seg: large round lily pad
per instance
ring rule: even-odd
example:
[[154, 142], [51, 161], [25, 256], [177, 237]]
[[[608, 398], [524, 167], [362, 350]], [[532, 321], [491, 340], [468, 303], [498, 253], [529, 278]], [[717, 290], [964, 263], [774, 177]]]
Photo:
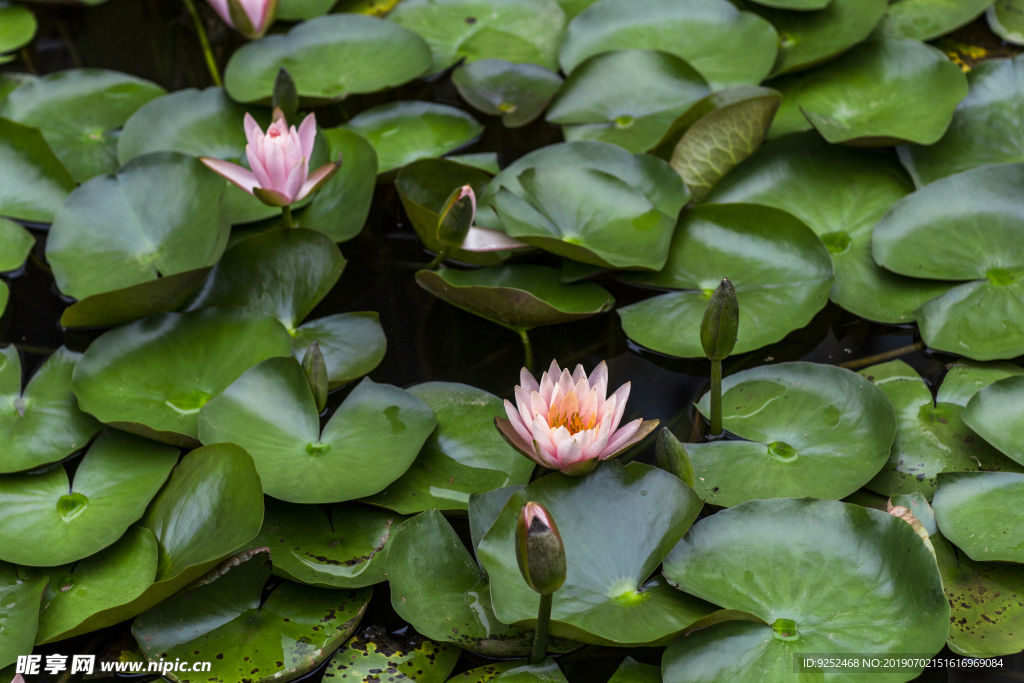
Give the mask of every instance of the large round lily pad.
[[327, 503], [347, 501], [378, 493], [407, 470], [437, 423], [429, 407], [410, 393], [396, 387], [364, 379], [347, 397], [321, 431], [317, 410], [309, 384], [299, 362], [292, 358], [271, 359], [252, 368], [203, 408], [199, 416], [199, 439], [204, 443], [234, 442], [246, 449], [253, 458], [267, 494], [285, 501], [300, 503]]
[[[987, 441], [1016, 462], [1024, 465], [1024, 377], [1015, 372], [1016, 376], [1000, 380], [982, 389], [970, 399], [963, 413], [963, 421]], [[1016, 370], [1019, 366], [1011, 366]]]
[[[892, 205], [912, 191], [912, 186], [893, 156], [829, 144], [811, 132], [785, 136], [768, 144], [727, 175], [704, 200], [709, 203], [756, 203], [781, 209], [797, 217], [818, 234], [829, 250], [835, 269], [835, 281], [829, 297], [845, 309], [869, 320], [887, 323], [908, 323], [914, 320], [914, 312], [921, 304], [943, 293], [950, 286], [946, 283], [901, 276], [878, 266], [871, 254], [871, 230]], [[822, 196], [830, 196], [829, 202], [820, 201]]]
[[1017, 45], [1024, 45], [1024, 11], [1020, 0], [997, 0], [986, 10], [986, 20], [991, 30], [1005, 41]]
[[935, 400], [927, 385], [910, 366], [899, 360], [865, 368], [860, 373], [878, 386], [888, 396], [896, 411], [897, 430], [888, 461], [867, 487], [883, 495], [906, 494], [919, 491], [929, 500], [934, 494], [939, 472], [972, 471], [979, 470], [1024, 472], [1024, 468], [1002, 454], [967, 424], [965, 406], [970, 396], [958, 396], [959, 392], [944, 391], [946, 383], [963, 385], [979, 383], [982, 387], [1009, 374], [1021, 375], [1023, 371], [1017, 366], [1006, 363], [998, 363], [985, 367], [975, 364], [958, 364], [950, 370]]
[[164, 94], [163, 88], [151, 82], [122, 73], [98, 69], [74, 69], [50, 74], [19, 87], [0, 102], [0, 116], [39, 129], [50, 146], [77, 182], [83, 182], [98, 175], [115, 172], [118, 168], [117, 147], [117, 131], [139, 107]]
[[552, 70], [558, 69], [557, 53], [565, 23], [565, 14], [556, 0], [404, 0], [388, 15], [387, 19], [416, 33], [424, 39], [431, 48], [433, 56], [430, 72], [440, 72], [462, 59], [469, 63], [482, 59], [499, 59], [517, 63], [533, 63]]
[[595, 54], [616, 49], [652, 49], [672, 52], [687, 61], [715, 88], [758, 83], [768, 75], [776, 58], [778, 35], [767, 21], [749, 12], [741, 12], [725, 0], [599, 0], [575, 17], [567, 27], [559, 58], [563, 71], [570, 73], [587, 58]]
[[209, 308], [189, 313], [168, 313], [141, 320], [107, 332], [93, 343], [75, 367], [72, 388], [82, 409], [102, 421], [122, 429], [177, 445], [195, 446], [198, 438], [197, 419], [200, 409], [250, 367], [268, 358], [292, 355], [292, 345], [290, 335], [277, 320], [268, 314], [246, 308]]
[[534, 265], [516, 265], [467, 271], [444, 268], [437, 271], [421, 270], [416, 275], [416, 281], [423, 288], [449, 303], [469, 312], [516, 331], [528, 330], [537, 327], [582, 319], [610, 310], [614, 304], [614, 299], [605, 289], [594, 283], [563, 284], [558, 269]]
[[281, 67], [286, 68], [293, 79], [299, 96], [316, 100], [340, 100], [348, 95], [374, 92], [402, 84], [427, 72], [431, 63], [430, 47], [416, 34], [394, 23], [363, 15], [346, 13], [324, 16], [298, 24], [286, 34], [275, 34], [245, 45], [232, 55], [224, 74], [225, 88], [233, 100], [240, 102], [266, 101], [272, 96], [274, 82]]
[[567, 140], [594, 139], [616, 144], [632, 152], [642, 152], [652, 148], [676, 118], [708, 93], [709, 89], [704, 78], [683, 59], [672, 53], [653, 50], [630, 49], [606, 52], [590, 57], [574, 70], [550, 106], [545, 119], [562, 125]]
[[947, 34], [969, 23], [983, 13], [988, 6], [992, 4], [989, 0], [898, 0], [891, 3], [884, 18], [875, 30], [875, 35], [881, 37], [902, 37], [925, 41]]
[[784, 77], [772, 82], [772, 86], [783, 93], [784, 99], [768, 137], [815, 128], [828, 142], [873, 146], [910, 142], [927, 145], [939, 141], [949, 126], [956, 106], [968, 93], [967, 83], [963, 72], [938, 49], [911, 39], [886, 39], [865, 41], [837, 59], [808, 72]]
[[108, 428], [91, 446], [79, 465], [71, 483], [63, 464], [37, 474], [7, 475], [0, 477], [0, 502], [5, 512], [0, 521], [0, 560], [31, 566], [52, 566], [77, 561], [103, 549], [118, 539], [130, 525], [139, 520], [151, 500], [164, 483], [177, 461], [178, 449]]
[[998, 561], [1024, 563], [1024, 509], [1018, 503], [1024, 490], [1024, 472], [959, 472], [939, 474], [939, 485], [932, 503], [939, 528], [943, 535], [975, 561]]
[[1024, 55], [1011, 59], [1000, 59], [982, 62], [968, 72], [969, 93], [957, 107], [948, 130], [941, 140], [932, 145], [909, 145], [898, 148], [900, 158], [919, 188], [952, 174], [987, 164], [1024, 161], [1024, 80], [1017, 75], [1024, 69]]
[[342, 160], [342, 166], [327, 183], [316, 192], [308, 206], [295, 214], [296, 224], [325, 233], [336, 242], [343, 242], [353, 238], [360, 233], [368, 216], [373, 197], [378, 166], [377, 155], [372, 145], [359, 134], [339, 128], [322, 131], [328, 143], [328, 156], [331, 161]]
[[[920, 663], [894, 671], [872, 670], [873, 680], [900, 683], [917, 677], [929, 655], [939, 652], [945, 643], [950, 612], [934, 557], [908, 523], [886, 513], [836, 501], [805, 499], [754, 500], [702, 519], [672, 551], [664, 564], [664, 574], [679, 588], [729, 609], [745, 611], [765, 622], [728, 621], [692, 633], [673, 642], [663, 655], [662, 674], [666, 683], [741, 680], [753, 669], [765, 683], [791, 682], [811, 678], [794, 672], [794, 655], [814, 653], [826, 656], [896, 656], [916, 652]], [[834, 680], [859, 680], [854, 675], [824, 674]]]
[[0, 65], [9, 61], [14, 57], [5, 53], [14, 51], [30, 42], [35, 35], [38, 25], [34, 15], [28, 8], [18, 5], [14, 5], [4, 2], [0, 7]]
[[875, 260], [887, 269], [911, 277], [964, 282], [920, 306], [916, 315], [923, 340], [929, 347], [981, 360], [1011, 358], [1024, 354], [1024, 242], [1019, 239], [1024, 226], [1024, 210], [1013, 198], [1024, 179], [1024, 164], [999, 164], [969, 170], [934, 182], [897, 202], [873, 230], [872, 247]]
[[571, 477], [557, 473], [546, 475], [513, 495], [481, 542], [477, 554], [490, 579], [493, 610], [502, 623], [531, 627], [535, 623], [539, 598], [521, 578], [515, 555], [515, 525], [522, 506], [531, 499], [544, 505], [558, 525], [565, 547], [568, 574], [565, 583], [553, 596], [551, 634], [586, 642], [622, 645], [663, 643], [716, 608], [673, 589], [659, 578], [648, 580], [670, 549], [682, 538], [704, 504], [697, 495], [677, 477], [657, 468], [638, 463], [601, 462], [587, 477]]
[[419, 159], [438, 157], [455, 150], [471, 142], [483, 132], [483, 128], [470, 114], [451, 106], [436, 103], [417, 101], [398, 101], [379, 105], [360, 113], [344, 125], [345, 129], [358, 134], [367, 139], [374, 148], [378, 159], [378, 174], [399, 168]]
[[260, 533], [249, 545], [269, 547], [274, 573], [292, 581], [325, 588], [359, 588], [386, 581], [385, 564], [390, 543], [398, 527], [407, 518], [389, 511], [355, 503], [344, 503], [330, 506], [329, 515], [315, 506], [298, 505], [267, 498], [264, 523]]
[[0, 218], [0, 272], [13, 271], [19, 269], [24, 263], [35, 243], [35, 238], [19, 224]]
[[274, 586], [264, 600], [261, 593], [272, 569], [266, 552], [257, 552], [249, 558], [204, 580], [199, 584], [140, 615], [132, 626], [132, 631], [146, 659], [151, 662], [168, 661], [171, 665], [182, 658], [212, 663], [206, 672], [172, 671], [163, 675], [175, 683], [207, 682], [211, 677], [228, 681], [266, 681], [289, 680], [315, 669], [356, 630], [373, 590], [337, 591], [284, 582]]
[[333, 683], [377, 683], [385, 677], [411, 681], [415, 683], [443, 683], [456, 665], [461, 651], [454, 646], [427, 640], [415, 634], [389, 636], [380, 626], [370, 626], [347, 642], [330, 660], [324, 672], [323, 680]]
[[366, 502], [407, 514], [433, 509], [446, 510], [467, 510], [471, 494], [528, 483], [535, 463], [521, 455], [507, 444], [494, 427], [494, 418], [506, 414], [501, 399], [483, 390], [459, 383], [428, 382], [411, 387], [408, 391], [431, 407], [439, 425], [427, 440], [413, 464], [401, 477]]
[[[724, 378], [722, 386], [723, 427], [744, 441], [730, 440], [685, 445], [694, 467], [696, 489], [708, 502], [730, 507], [751, 499], [799, 496], [833, 499], [844, 498], [866, 484], [886, 463], [896, 430], [896, 416], [885, 394], [869, 381], [848, 370], [833, 366], [799, 362], [757, 367]], [[704, 417], [710, 416], [708, 393], [697, 404]]]
[[772, 208], [750, 204], [701, 205], [685, 211], [676, 231], [665, 268], [660, 273], [632, 273], [622, 276], [636, 284], [679, 290], [665, 293], [618, 310], [625, 333], [634, 341], [656, 351], [679, 357], [705, 357], [698, 331], [711, 295], [724, 277], [733, 282], [739, 302], [739, 328], [734, 353], [743, 353], [780, 340], [793, 330], [805, 326], [826, 303], [833, 280], [833, 266], [825, 245], [808, 227], [789, 214]]
[[22, 389], [22, 370], [20, 357], [16, 348], [12, 345], [0, 350], [0, 403], [4, 408], [0, 416], [0, 474], [26, 470], [57, 461], [85, 447], [103, 426], [92, 417], [82, 412], [69, 388], [74, 367], [81, 355], [61, 347], [40, 366], [26, 386]]
[[498, 59], [481, 59], [459, 67], [452, 73], [452, 81], [462, 98], [475, 108], [485, 114], [502, 117], [502, 122], [508, 129], [524, 126], [538, 117], [561, 87], [563, 82], [561, 77], [553, 71], [536, 64], [520, 64]]
[[27, 573], [12, 564], [0, 561], [0, 603], [3, 607], [4, 629], [0, 636], [0, 670], [14, 664], [19, 656], [31, 653], [38, 624], [41, 599], [47, 584], [47, 577]]
[[49, 223], [77, 183], [47, 144], [39, 130], [0, 117], [0, 215], [22, 220]]

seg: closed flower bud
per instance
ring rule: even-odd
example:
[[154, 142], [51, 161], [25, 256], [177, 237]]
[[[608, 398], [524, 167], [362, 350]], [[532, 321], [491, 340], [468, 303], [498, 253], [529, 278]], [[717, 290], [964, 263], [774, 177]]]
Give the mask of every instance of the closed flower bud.
[[438, 225], [437, 236], [441, 244], [452, 247], [461, 247], [472, 226], [475, 217], [476, 207], [476, 200], [474, 192], [470, 185], [465, 185], [452, 192], [441, 211]]
[[519, 567], [524, 579], [531, 589], [542, 595], [549, 595], [561, 587], [566, 577], [566, 558], [563, 543], [556, 525], [547, 510], [540, 503], [528, 502], [523, 507], [517, 521], [516, 540], [516, 554]]
[[703, 349], [709, 360], [722, 360], [728, 357], [732, 351], [736, 342], [738, 329], [738, 302], [734, 288], [728, 279], [723, 279], [711, 298], [702, 321], [700, 336]]
[[311, 389], [318, 412], [322, 412], [326, 404], [329, 387], [328, 374], [324, 358], [317, 342], [314, 341], [304, 355], [301, 365]]

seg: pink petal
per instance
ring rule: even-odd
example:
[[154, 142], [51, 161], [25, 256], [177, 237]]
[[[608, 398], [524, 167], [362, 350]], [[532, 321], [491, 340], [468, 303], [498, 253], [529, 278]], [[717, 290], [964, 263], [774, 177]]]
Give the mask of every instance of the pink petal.
[[298, 195], [297, 200], [301, 200], [314, 190], [323, 179], [336, 171], [338, 167], [335, 163], [329, 163], [320, 167], [310, 174], [300, 190]]
[[574, 383], [578, 385], [582, 381], [586, 381], [587, 376], [582, 364], [578, 364], [574, 371], [572, 375], [572, 379]]
[[604, 451], [601, 456], [603, 458], [610, 456], [619, 450], [636, 432], [643, 421], [641, 417], [624, 426], [613, 434], [612, 434]]
[[243, 122], [246, 137], [249, 145], [255, 145], [257, 139], [261, 138], [263, 136], [263, 132], [256, 120], [248, 113], [246, 113]]
[[[608, 369], [606, 361], [603, 361], [597, 365], [591, 373], [589, 377], [590, 385], [592, 388], [596, 388], [599, 381], [603, 379], [607, 387], [608, 375]], [[605, 398], [602, 394], [601, 399]]]
[[558, 379], [558, 384], [564, 394], [574, 390], [575, 384], [572, 379], [572, 378], [567, 369], [561, 371], [561, 374]]
[[517, 385], [514, 390], [517, 406], [518, 414], [521, 418], [524, 424], [532, 424], [534, 414], [531, 409], [532, 401], [531, 394], [521, 387]]
[[305, 160], [300, 158], [290, 171], [287, 179], [284, 192], [294, 203], [306, 180], [306, 167]]
[[615, 412], [612, 420], [611, 429], [613, 430], [617, 428], [622, 418], [629, 395], [631, 384], [628, 382], [618, 389], [612, 396], [616, 399]]
[[257, 179], [252, 172], [239, 165], [222, 160], [208, 157], [200, 157], [201, 161], [212, 170], [244, 190], [252, 194], [252, 189], [259, 185]]
[[268, 141], [265, 145], [265, 151], [264, 164], [270, 180], [270, 187], [264, 187], [264, 189], [271, 189], [283, 193], [286, 183], [288, 170], [285, 166], [284, 154], [280, 145], [276, 144], [272, 141]]
[[606, 451], [609, 439], [607, 434], [600, 434], [583, 450], [583, 459], [587, 459], [598, 458]]
[[230, 11], [228, 5], [227, 0], [208, 0], [210, 5], [227, 25], [228, 25], [232, 28], [235, 28], [230, 16]]
[[255, 145], [247, 145], [246, 150], [247, 158], [260, 187], [265, 188], [271, 187], [272, 183], [261, 154], [262, 142], [262, 137], [256, 141]]
[[528, 392], [539, 391], [539, 386], [537, 381], [531, 373], [523, 366], [520, 373], [520, 386]]
[[508, 235], [501, 231], [488, 228], [474, 226], [470, 228], [463, 243], [460, 248], [467, 251], [478, 252], [487, 252], [528, 248], [530, 245]]
[[575, 439], [570, 438], [561, 442], [558, 446], [557, 457], [562, 467], [576, 462], [582, 459], [582, 451]]
[[315, 140], [316, 130], [316, 123], [315, 114], [311, 113], [302, 121], [298, 131], [301, 153], [306, 159], [311, 159]]
[[530, 403], [529, 412], [534, 416], [541, 417], [545, 422], [547, 421], [550, 405], [544, 401], [541, 395], [537, 392], [532, 392], [530, 396]]
[[533, 442], [533, 436], [528, 428], [521, 418], [518, 412], [514, 408], [509, 401], [505, 400], [505, 406], [509, 421], [517, 433], [527, 443]]

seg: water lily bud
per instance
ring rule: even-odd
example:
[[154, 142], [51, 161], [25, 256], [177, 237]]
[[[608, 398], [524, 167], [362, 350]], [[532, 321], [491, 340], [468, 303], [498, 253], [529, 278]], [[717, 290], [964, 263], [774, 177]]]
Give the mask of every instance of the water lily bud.
[[278, 0], [209, 0], [210, 4], [226, 23], [250, 39], [256, 39], [262, 37], [276, 18]]
[[464, 185], [451, 193], [440, 213], [437, 235], [440, 242], [445, 246], [454, 247], [462, 246], [469, 232], [475, 218], [476, 204], [475, 194], [470, 185]]
[[655, 446], [655, 462], [658, 467], [675, 475], [690, 487], [694, 487], [694, 472], [693, 465], [683, 445], [667, 427], [662, 429]]
[[702, 322], [700, 334], [702, 346], [706, 355], [709, 360], [722, 360], [729, 356], [735, 346], [738, 328], [738, 302], [734, 288], [728, 279], [724, 279], [712, 295]]
[[563, 543], [555, 522], [543, 506], [534, 502], [528, 502], [523, 507], [517, 521], [516, 540], [516, 556], [522, 576], [531, 589], [542, 595], [549, 595], [561, 587], [566, 577], [566, 558]]
[[276, 77], [273, 89], [272, 101], [274, 109], [280, 109], [286, 119], [296, 115], [298, 108], [299, 100], [297, 90], [294, 82], [289, 72], [283, 67], [281, 67]]
[[318, 413], [323, 411], [326, 404], [328, 393], [328, 374], [324, 358], [317, 342], [315, 340], [305, 353], [301, 364], [310, 386], [317, 408]]

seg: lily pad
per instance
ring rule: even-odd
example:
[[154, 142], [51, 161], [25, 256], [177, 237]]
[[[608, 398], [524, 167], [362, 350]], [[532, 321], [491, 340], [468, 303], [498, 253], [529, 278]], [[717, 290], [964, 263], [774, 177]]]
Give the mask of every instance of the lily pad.
[[12, 345], [0, 350], [0, 404], [5, 405], [0, 417], [0, 473], [19, 472], [57, 461], [85, 447], [103, 426], [93, 418], [80, 410], [69, 387], [74, 367], [81, 355], [61, 347], [40, 366], [26, 386], [22, 390], [22, 370], [20, 357], [16, 348]]
[[1024, 101], [1024, 84], [1018, 76], [1019, 71], [1024, 71], [1024, 56], [1011, 59], [990, 60], [977, 65], [968, 72], [969, 93], [958, 105], [949, 129], [940, 141], [930, 146], [913, 145], [903, 146], [898, 149], [901, 161], [910, 173], [919, 188], [944, 177], [986, 164], [1024, 161], [1024, 116], [1021, 106]]
[[504, 672], [524, 666], [521, 660], [496, 660], [482, 666], [471, 669], [448, 679], [448, 683], [491, 683], [504, 673]]
[[1020, 0], [998, 0], [986, 10], [987, 23], [992, 31], [1005, 41], [1017, 45], [1024, 45], [1024, 8]]
[[333, 390], [369, 373], [380, 364], [386, 353], [387, 341], [377, 312], [351, 312], [331, 315], [309, 321], [297, 327], [292, 336], [292, 355], [297, 359], [301, 360], [312, 343], [317, 342], [324, 358], [328, 373], [329, 388]]
[[209, 308], [189, 313], [169, 313], [151, 317], [111, 330], [95, 340], [75, 367], [72, 388], [82, 409], [115, 427], [177, 445], [194, 447], [198, 442], [197, 416], [201, 408], [249, 368], [268, 358], [292, 354], [292, 340], [282, 325], [270, 315], [245, 308]]
[[451, 106], [421, 101], [398, 101], [379, 105], [363, 112], [351, 119], [343, 128], [358, 134], [367, 139], [374, 148], [378, 159], [378, 173], [383, 173], [402, 167], [419, 159], [438, 157], [468, 144], [483, 132], [483, 127], [469, 114]]
[[992, 4], [989, 0], [895, 0], [890, 5], [883, 20], [879, 24], [875, 31], [875, 35], [881, 37], [900, 37], [926, 41], [949, 33], [969, 23], [983, 13], [988, 6]]
[[429, 407], [410, 393], [390, 385], [377, 384], [366, 378], [350, 393], [321, 431], [317, 410], [309, 384], [299, 362], [292, 358], [271, 359], [252, 368], [203, 408], [199, 416], [199, 438], [203, 443], [234, 442], [246, 449], [253, 458], [267, 494], [285, 501], [300, 503], [330, 503], [351, 500], [378, 493], [406, 471], [437, 423]]
[[0, 117], [0, 216], [34, 222], [49, 223], [76, 184], [71, 175], [50, 148], [38, 129], [16, 123]]
[[755, 0], [759, 4], [768, 7], [779, 9], [806, 11], [813, 11], [825, 9], [832, 3], [832, 0]]
[[636, 342], [655, 351], [679, 357], [705, 357], [698, 332], [710, 295], [724, 277], [732, 280], [739, 302], [739, 328], [734, 354], [742, 353], [779, 341], [791, 331], [805, 326], [826, 303], [833, 280], [833, 268], [827, 249], [811, 229], [792, 216], [774, 208], [745, 204], [729, 205], [701, 205], [685, 211], [675, 234], [666, 267], [659, 273], [631, 273], [622, 277], [641, 285], [682, 290], [665, 293], [618, 310], [625, 333]]
[[0, 479], [0, 503], [6, 512], [0, 522], [0, 560], [31, 566], [54, 566], [76, 561], [93, 554], [112, 544], [135, 522], [141, 517], [177, 462], [178, 449], [127, 434], [107, 429], [91, 446], [79, 465], [71, 483], [63, 464], [37, 474], [5, 475]]
[[63, 293], [80, 299], [149, 282], [160, 278], [212, 265], [220, 256], [226, 243], [229, 225], [219, 216], [218, 201], [224, 189], [223, 180], [195, 159], [179, 153], [159, 152], [134, 159], [119, 170], [116, 176], [104, 176], [91, 180], [73, 192], [57, 214], [47, 240], [46, 256], [53, 269], [56, 282]]
[[570, 477], [557, 472], [541, 478], [513, 495], [481, 542], [477, 553], [490, 579], [493, 609], [500, 622], [531, 628], [535, 622], [540, 598], [523, 581], [515, 558], [515, 522], [523, 505], [531, 499], [545, 506], [558, 525], [564, 543], [568, 567], [566, 582], [552, 597], [551, 634], [584, 642], [619, 645], [662, 644], [716, 608], [673, 589], [661, 579], [648, 580], [670, 549], [683, 537], [704, 504], [697, 495], [677, 477], [657, 468], [635, 462], [624, 466], [614, 462], [602, 462], [586, 477]]
[[962, 282], [921, 306], [916, 314], [923, 341], [933, 349], [960, 354], [976, 360], [1012, 358], [1024, 353], [1024, 247], [1018, 236], [1024, 227], [1024, 214], [1010, 198], [1024, 180], [1024, 164], [1003, 164], [977, 168], [939, 180], [898, 201], [873, 230], [872, 246], [874, 258], [882, 266], [905, 276]]
[[132, 632], [148, 661], [174, 664], [177, 659], [186, 658], [212, 663], [211, 669], [198, 675], [190, 671], [172, 671], [163, 675], [175, 683], [193, 683], [210, 679], [262, 681], [289, 680], [315, 669], [356, 630], [373, 590], [337, 591], [284, 582], [274, 586], [264, 600], [261, 593], [272, 569], [266, 552], [260, 552], [234, 566], [205, 579], [197, 585], [140, 615], [132, 626]]
[[2, 280], [0, 280], [0, 317], [4, 314], [8, 300], [9, 296], [9, 292], [8, 285]]
[[317, 101], [338, 101], [352, 94], [371, 93], [402, 84], [427, 72], [431, 62], [430, 47], [416, 34], [391, 22], [351, 13], [324, 16], [298, 24], [286, 34], [275, 34], [245, 45], [234, 53], [228, 63], [224, 76], [226, 90], [233, 100], [244, 103], [269, 100], [280, 68], [286, 68], [294, 81], [299, 96]]
[[710, 92], [705, 79], [685, 61], [675, 54], [653, 50], [630, 49], [606, 52], [590, 57], [574, 70], [550, 106], [546, 118], [550, 122], [561, 124], [567, 140], [595, 139], [616, 144], [632, 152], [642, 152], [653, 147], [675, 119], [692, 105]]
[[829, 142], [871, 146], [884, 146], [908, 142], [927, 145], [937, 142], [949, 127], [955, 108], [968, 92], [966, 79], [962, 71], [938, 49], [911, 39], [882, 39], [861, 43], [837, 59], [806, 73], [788, 76], [772, 81], [772, 87], [782, 92], [784, 98], [768, 138], [814, 128]]
[[489, 176], [493, 176], [500, 172], [498, 157], [497, 152], [482, 152], [478, 153], [450, 154], [444, 158], [448, 160], [484, 171]]
[[456, 665], [461, 652], [458, 648], [442, 643], [436, 643], [413, 634], [409, 637], [395, 635], [390, 636], [380, 627], [371, 626], [352, 638], [331, 658], [324, 672], [324, 681], [336, 678], [347, 683], [379, 683], [384, 676], [420, 683], [443, 683]]
[[939, 485], [932, 503], [939, 528], [944, 537], [961, 549], [972, 559], [979, 562], [998, 561], [1024, 563], [1024, 510], [1016, 503], [1024, 491], [1024, 472], [958, 472], [939, 474]]
[[501, 116], [503, 125], [508, 128], [516, 128], [526, 125], [538, 117], [561, 87], [563, 82], [561, 77], [552, 70], [536, 64], [519, 64], [499, 59], [481, 59], [458, 67], [452, 74], [452, 81], [465, 101], [482, 113], [494, 116]]
[[3, 609], [4, 629], [0, 634], [0, 670], [15, 663], [19, 655], [31, 654], [38, 623], [40, 603], [47, 583], [47, 577], [24, 573], [15, 566], [5, 562], [0, 562], [0, 605]]
[[662, 683], [660, 668], [658, 667], [638, 662], [628, 655], [620, 665], [608, 683]]
[[432, 50], [431, 72], [443, 71], [463, 58], [468, 63], [482, 59], [499, 59], [511, 62], [536, 64], [551, 70], [558, 69], [557, 53], [565, 22], [565, 14], [556, 0], [403, 0], [388, 16], [388, 20], [415, 32], [425, 40]]
[[605, 289], [593, 283], [562, 284], [558, 269], [534, 265], [518, 265], [467, 271], [444, 268], [437, 271], [421, 270], [416, 275], [416, 281], [421, 287], [451, 304], [515, 331], [583, 319], [610, 310], [614, 304], [614, 299]]
[[[742, 439], [685, 445], [693, 464], [697, 491], [710, 503], [730, 507], [752, 499], [803, 496], [827, 499], [842, 499], [869, 482], [887, 461], [897, 425], [893, 407], [881, 390], [853, 372], [834, 366], [800, 362], [757, 367], [724, 378], [722, 386], [723, 427], [731, 434]], [[710, 416], [709, 397], [707, 393], [696, 406], [705, 417]]]
[[[964, 412], [967, 397], [948, 396], [941, 386], [937, 400], [933, 399], [931, 390], [912, 368], [901, 360], [868, 367], [860, 373], [878, 386], [888, 396], [896, 411], [897, 430], [888, 461], [867, 487], [883, 495], [908, 494], [917, 491], [930, 500], [936, 491], [939, 472], [973, 471], [978, 470], [1024, 472], [1024, 468], [1006, 457], [968, 425]], [[950, 384], [978, 381], [983, 386], [1000, 378], [1024, 372], [1019, 367], [1005, 363], [984, 367], [973, 364], [956, 364], [946, 379]]]
[[211, 269], [207, 266], [157, 278], [111, 291], [91, 295], [66, 307], [60, 317], [60, 325], [65, 328], [98, 327], [108, 327], [118, 325], [165, 312], [178, 310], [184, 307], [204, 282]]
[[118, 168], [117, 131], [140, 106], [165, 94], [163, 88], [151, 82], [119, 72], [96, 69], [76, 69], [49, 74], [19, 87], [0, 102], [0, 116], [39, 129], [46, 141], [77, 182], [83, 182], [98, 175], [115, 172]]
[[360, 588], [386, 581], [385, 565], [388, 549], [397, 528], [407, 517], [356, 503], [344, 503], [331, 506], [329, 516], [317, 507], [291, 504], [267, 498], [263, 527], [251, 545], [269, 547], [274, 574], [299, 583], [326, 588]]
[[[771, 683], [811, 678], [794, 673], [794, 655], [812, 652], [839, 657], [864, 653], [880, 657], [908, 652], [934, 654], [945, 645], [950, 613], [934, 558], [909, 524], [886, 513], [836, 501], [805, 499], [754, 500], [702, 519], [673, 550], [664, 563], [664, 574], [682, 589], [733, 610], [742, 610], [766, 622], [727, 621], [674, 640], [663, 656], [662, 673], [666, 683], [703, 680], [741, 680], [751, 670], [759, 671], [760, 680]], [[898, 683], [914, 679], [924, 667], [926, 655], [917, 668], [874, 672], [876, 680]], [[852, 677], [837, 673], [836, 680]]]
[[14, 5], [4, 2], [0, 7], [0, 63], [7, 61], [8, 55], [2, 54], [17, 50], [31, 41], [34, 37], [38, 26], [34, 15], [29, 9], [19, 5]]
[[963, 414], [964, 422], [987, 441], [1016, 462], [1024, 465], [1024, 414], [1024, 376], [1018, 375], [1000, 380], [984, 388], [974, 395], [968, 403]]
[[329, 158], [334, 161], [341, 159], [343, 164], [330, 180], [313, 195], [312, 202], [305, 208], [295, 213], [295, 220], [298, 225], [322, 232], [336, 242], [344, 242], [358, 235], [366, 222], [372, 202], [378, 168], [377, 155], [372, 145], [362, 136], [347, 130], [338, 128], [322, 131], [329, 145]]
[[768, 75], [776, 59], [778, 35], [767, 21], [749, 12], [741, 12], [725, 0], [600, 0], [576, 16], [567, 26], [559, 57], [563, 71], [570, 73], [589, 56], [610, 50], [635, 48], [661, 50], [676, 54], [688, 62], [715, 88], [758, 83]]
[[408, 391], [430, 407], [438, 421], [438, 427], [427, 440], [413, 464], [402, 476], [378, 494], [365, 501], [406, 514], [432, 509], [444, 510], [467, 510], [471, 494], [485, 492], [498, 488], [528, 483], [535, 464], [510, 447], [493, 427], [494, 418], [505, 414], [501, 399], [483, 390], [459, 383], [428, 382], [411, 387]]
[[[704, 200], [709, 203], [752, 203], [775, 207], [794, 215], [817, 233], [829, 250], [835, 269], [835, 282], [830, 293], [831, 300], [857, 315], [872, 321], [897, 324], [913, 322], [918, 306], [948, 290], [949, 283], [901, 276], [878, 266], [871, 254], [871, 230], [893, 204], [911, 192], [912, 186], [893, 156], [829, 144], [814, 133], [791, 134], [769, 143], [723, 179]], [[827, 203], [819, 199], [826, 195], [832, 198]]]

